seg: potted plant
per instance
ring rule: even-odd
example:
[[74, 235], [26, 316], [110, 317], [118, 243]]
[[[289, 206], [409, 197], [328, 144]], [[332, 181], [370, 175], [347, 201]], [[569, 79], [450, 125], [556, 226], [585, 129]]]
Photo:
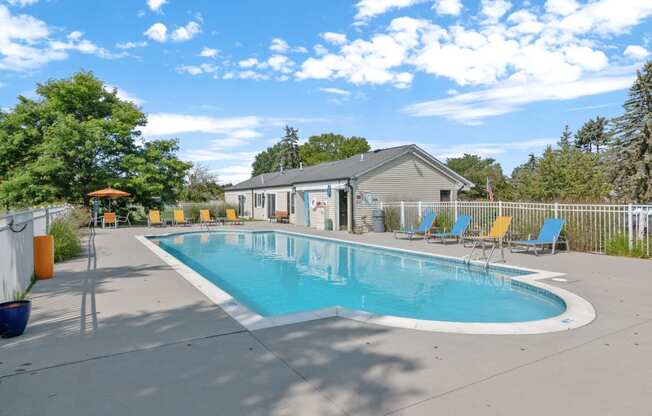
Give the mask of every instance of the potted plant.
[[0, 303], [0, 337], [5, 338], [15, 337], [23, 334], [29, 320], [31, 309], [31, 301], [27, 299], [28, 291], [24, 292], [18, 292], [15, 297], [15, 300], [7, 302]]

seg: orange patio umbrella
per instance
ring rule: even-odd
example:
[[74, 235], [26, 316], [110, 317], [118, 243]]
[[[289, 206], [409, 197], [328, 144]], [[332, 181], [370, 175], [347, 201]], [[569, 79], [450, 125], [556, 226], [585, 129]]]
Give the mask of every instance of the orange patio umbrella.
[[113, 198], [130, 196], [130, 194], [126, 192], [122, 191], [109, 187], [102, 189], [88, 193], [87, 196], [101, 198]]

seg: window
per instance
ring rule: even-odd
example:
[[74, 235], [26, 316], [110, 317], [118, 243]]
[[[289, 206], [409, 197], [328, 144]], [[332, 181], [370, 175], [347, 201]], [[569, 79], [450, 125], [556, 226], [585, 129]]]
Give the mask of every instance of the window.
[[440, 190], [440, 202], [447, 202], [451, 201], [451, 191], [449, 190]]

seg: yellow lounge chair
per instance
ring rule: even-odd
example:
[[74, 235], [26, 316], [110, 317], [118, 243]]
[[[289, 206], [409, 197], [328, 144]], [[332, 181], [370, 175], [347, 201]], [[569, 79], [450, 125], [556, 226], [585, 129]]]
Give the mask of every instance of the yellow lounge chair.
[[226, 209], [226, 221], [230, 222], [232, 224], [236, 224], [241, 225], [243, 224], [242, 220], [239, 219], [236, 213], [235, 209]]
[[184, 211], [181, 209], [177, 209], [179, 210], [174, 210], [174, 221], [175, 225], [189, 225], [191, 224], [190, 219], [186, 219], [185, 216]]
[[210, 212], [208, 209], [201, 209], [200, 212], [200, 216], [199, 221], [201, 226], [205, 225], [207, 227], [210, 225], [216, 225], [217, 223], [215, 219], [211, 217]]
[[[486, 260], [486, 267], [489, 263], [497, 246], [499, 246], [501, 250], [501, 256], [503, 263], [505, 260], [503, 242], [511, 224], [512, 218], [511, 216], [498, 216], [492, 225], [488, 234], [483, 236], [465, 238], [468, 240], [472, 240], [473, 242], [472, 250], [468, 256], [467, 262], [470, 262], [474, 251], [479, 244], [482, 248], [483, 254], [482, 259]], [[491, 245], [491, 251], [488, 257], [486, 255], [486, 248], [487, 244]]]
[[102, 228], [110, 224], [114, 226], [114, 228], [117, 228], [117, 218], [115, 213], [113, 212], [105, 212], [103, 215], [102, 224]]
[[150, 210], [148, 214], [148, 226], [161, 226], [164, 224], [161, 220], [160, 211], [156, 210]]

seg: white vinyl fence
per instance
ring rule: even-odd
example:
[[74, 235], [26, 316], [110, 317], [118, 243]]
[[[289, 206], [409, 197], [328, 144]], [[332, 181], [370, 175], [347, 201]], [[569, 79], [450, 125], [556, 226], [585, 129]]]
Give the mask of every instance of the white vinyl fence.
[[541, 203], [468, 201], [438, 202], [411, 202], [401, 201], [380, 203], [380, 209], [396, 209], [402, 226], [417, 225], [425, 211], [434, 210], [443, 221], [452, 224], [459, 215], [470, 215], [472, 220], [468, 233], [474, 235], [486, 233], [497, 216], [506, 215], [513, 217], [508, 238], [525, 238], [529, 235], [536, 236], [545, 218], [561, 218], [566, 221], [564, 232], [568, 239], [573, 250], [600, 253], [607, 252], [607, 244], [615, 244], [619, 242], [630, 249], [648, 257], [652, 254], [652, 205], [622, 205]]
[[73, 208], [69, 206], [54, 206], [0, 215], [0, 302], [12, 300], [16, 293], [25, 290], [29, 284], [34, 272], [33, 249], [33, 237], [48, 234], [51, 222], [57, 217], [68, 213]]

